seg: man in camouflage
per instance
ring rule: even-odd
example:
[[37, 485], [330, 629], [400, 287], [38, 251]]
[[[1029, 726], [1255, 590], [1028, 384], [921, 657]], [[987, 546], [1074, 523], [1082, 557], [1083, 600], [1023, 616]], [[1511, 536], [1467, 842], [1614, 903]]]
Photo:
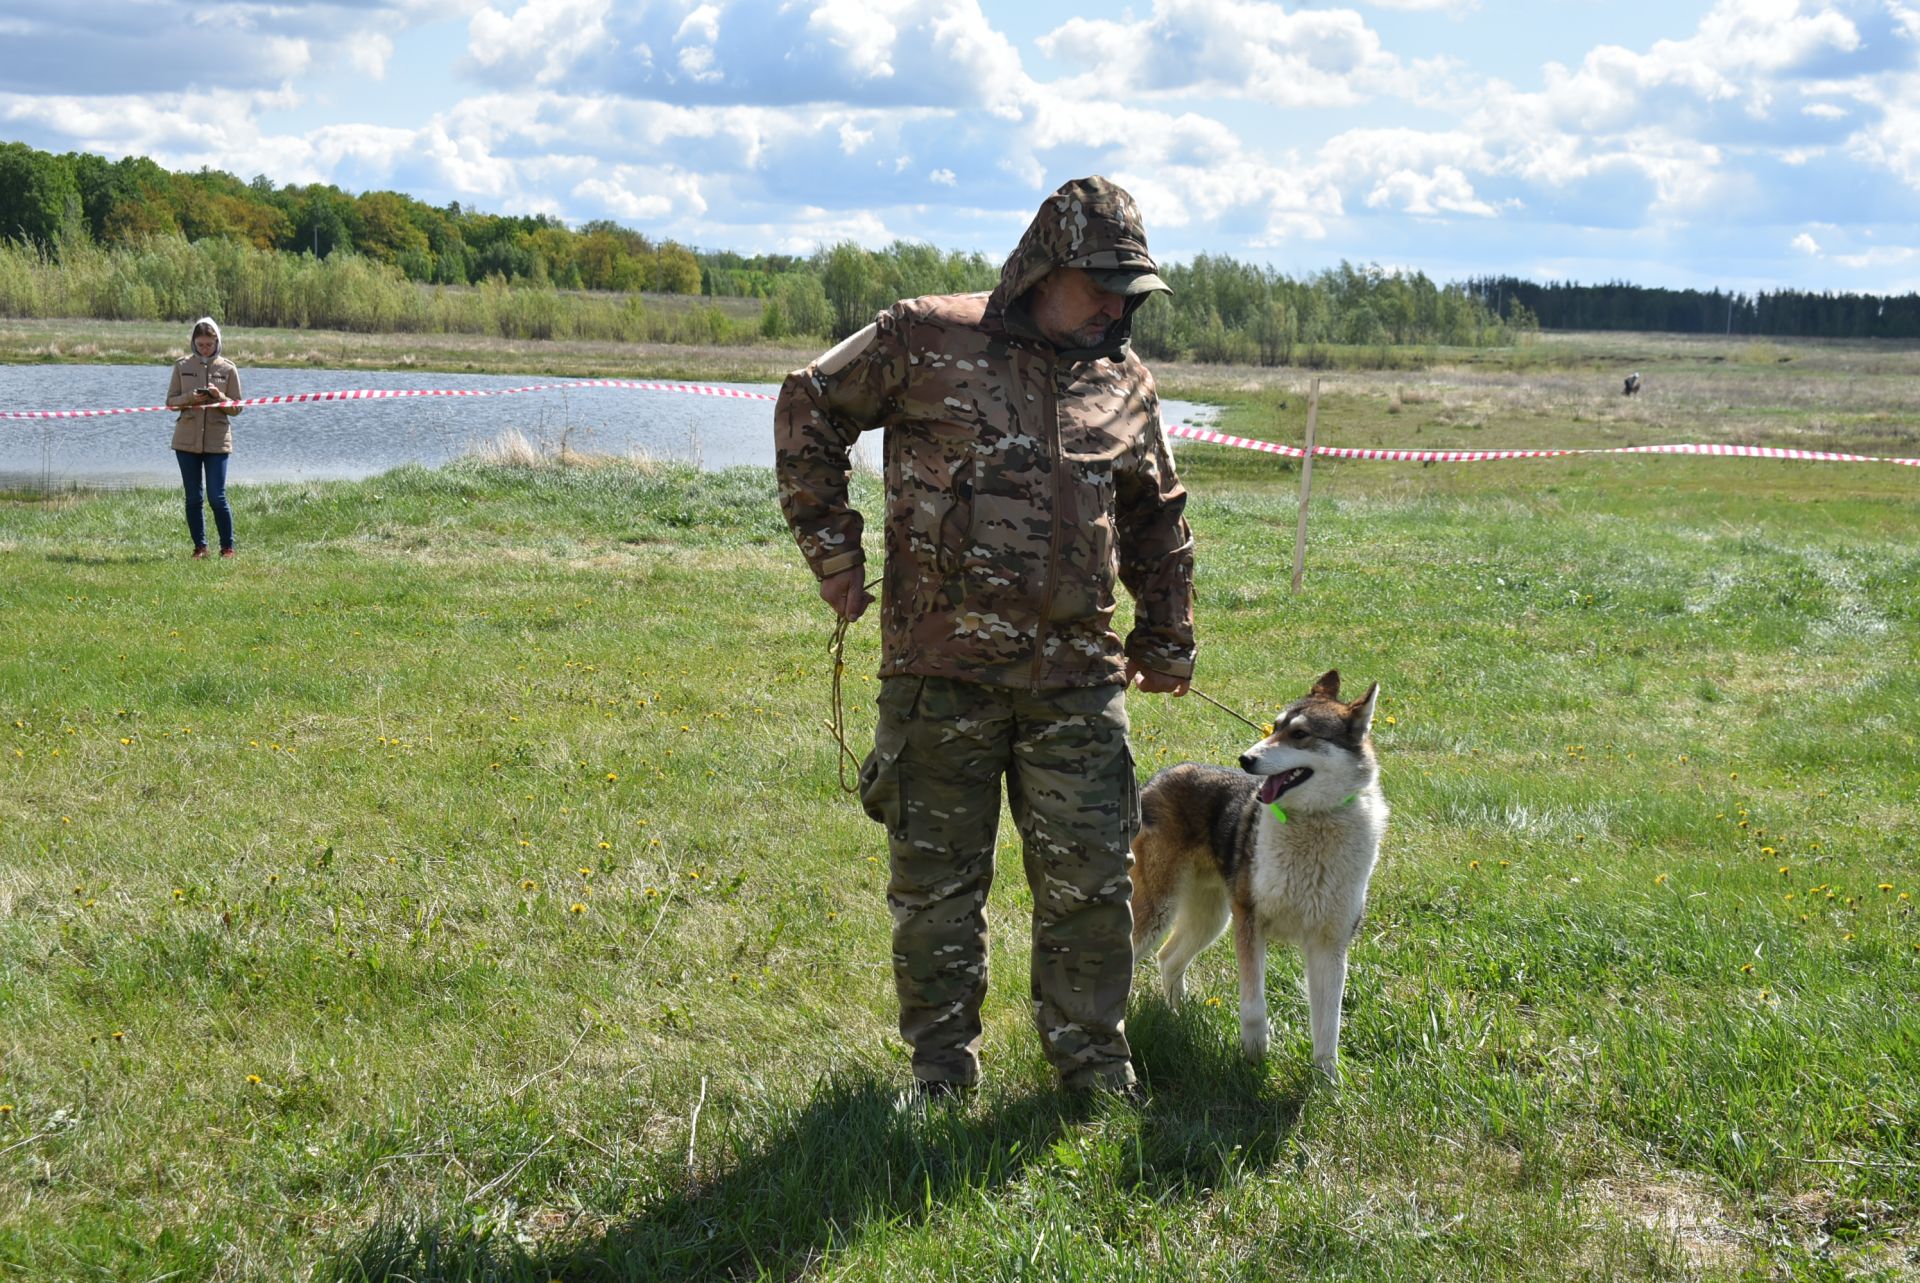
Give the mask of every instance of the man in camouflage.
[[[881, 688], [875, 746], [861, 768], [863, 805], [889, 832], [895, 980], [918, 1087], [934, 1095], [976, 1083], [987, 953], [985, 914], [1004, 775], [1034, 902], [1030, 992], [1045, 1053], [1068, 1088], [1129, 1088], [1134, 1080], [1123, 1020], [1131, 975], [1129, 845], [1137, 826], [1137, 791], [1123, 699], [1126, 688], [1183, 695], [1193, 668], [1192, 543], [1150, 373], [1128, 347], [1132, 311], [1164, 285], [1148, 252], [1137, 206], [1124, 190], [1098, 177], [1069, 182], [1043, 204], [990, 294], [907, 299], [785, 381], [774, 416], [781, 507], [829, 605], [846, 620], [865, 612], [863, 516], [848, 505], [849, 449], [862, 430], [884, 429], [885, 499]], [[1135, 623], [1125, 642], [1112, 630], [1116, 578], [1135, 599]]]

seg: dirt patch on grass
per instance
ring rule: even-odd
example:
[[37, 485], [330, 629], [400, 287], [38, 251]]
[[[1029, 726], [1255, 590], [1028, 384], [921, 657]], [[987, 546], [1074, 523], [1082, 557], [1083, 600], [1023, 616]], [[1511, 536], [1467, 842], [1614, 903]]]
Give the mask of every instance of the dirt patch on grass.
[[1681, 1173], [1657, 1174], [1624, 1173], [1592, 1180], [1580, 1186], [1580, 1197], [1587, 1203], [1627, 1224], [1641, 1227], [1681, 1255], [1694, 1273], [1719, 1275], [1737, 1268], [1751, 1254], [1748, 1234], [1735, 1226], [1735, 1214], [1700, 1180]]

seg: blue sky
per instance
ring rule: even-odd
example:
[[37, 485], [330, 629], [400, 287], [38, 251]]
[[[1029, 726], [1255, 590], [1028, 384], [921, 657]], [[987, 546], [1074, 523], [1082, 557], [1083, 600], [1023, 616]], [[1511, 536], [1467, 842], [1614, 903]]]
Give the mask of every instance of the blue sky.
[[1420, 269], [1444, 281], [1482, 273], [1667, 285], [1909, 292], [1920, 288], [1920, 0], [1723, 0], [1719, 3], [1449, 0], [1290, 4], [1243, 0], [1153, 0], [1118, 9], [982, 0], [345, 0], [325, 4], [108, 0], [59, 5], [0, 0], [9, 68], [0, 78], [0, 138], [295, 182], [320, 180], [506, 212], [547, 212], [574, 222], [603, 217], [702, 247], [799, 252], [844, 238], [877, 245], [899, 237], [1002, 256], [1047, 190], [1080, 173], [1105, 172], [1134, 191], [1161, 258], [1220, 252], [1302, 273], [1346, 260]]

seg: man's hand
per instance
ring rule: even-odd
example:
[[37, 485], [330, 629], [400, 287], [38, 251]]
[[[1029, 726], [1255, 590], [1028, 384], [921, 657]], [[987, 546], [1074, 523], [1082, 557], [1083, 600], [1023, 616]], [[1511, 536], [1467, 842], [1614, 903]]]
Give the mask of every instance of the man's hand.
[[820, 596], [840, 618], [850, 621], [858, 620], [874, 599], [865, 590], [862, 579], [864, 566], [855, 566], [821, 580], [819, 586]]
[[1186, 694], [1189, 688], [1189, 679], [1171, 676], [1143, 666], [1133, 659], [1128, 659], [1125, 671], [1126, 683], [1129, 688], [1137, 687], [1144, 693], [1170, 694], [1177, 697]]

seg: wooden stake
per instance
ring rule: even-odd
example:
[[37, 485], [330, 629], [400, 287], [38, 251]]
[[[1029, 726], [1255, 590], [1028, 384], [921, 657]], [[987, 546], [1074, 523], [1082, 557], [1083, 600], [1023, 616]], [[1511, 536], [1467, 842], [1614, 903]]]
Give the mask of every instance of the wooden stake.
[[1317, 375], [1311, 380], [1305, 438], [1305, 453], [1302, 460], [1302, 474], [1291, 592], [1296, 596], [1300, 593], [1303, 581], [1312, 467], [1317, 421], [1319, 382]]

